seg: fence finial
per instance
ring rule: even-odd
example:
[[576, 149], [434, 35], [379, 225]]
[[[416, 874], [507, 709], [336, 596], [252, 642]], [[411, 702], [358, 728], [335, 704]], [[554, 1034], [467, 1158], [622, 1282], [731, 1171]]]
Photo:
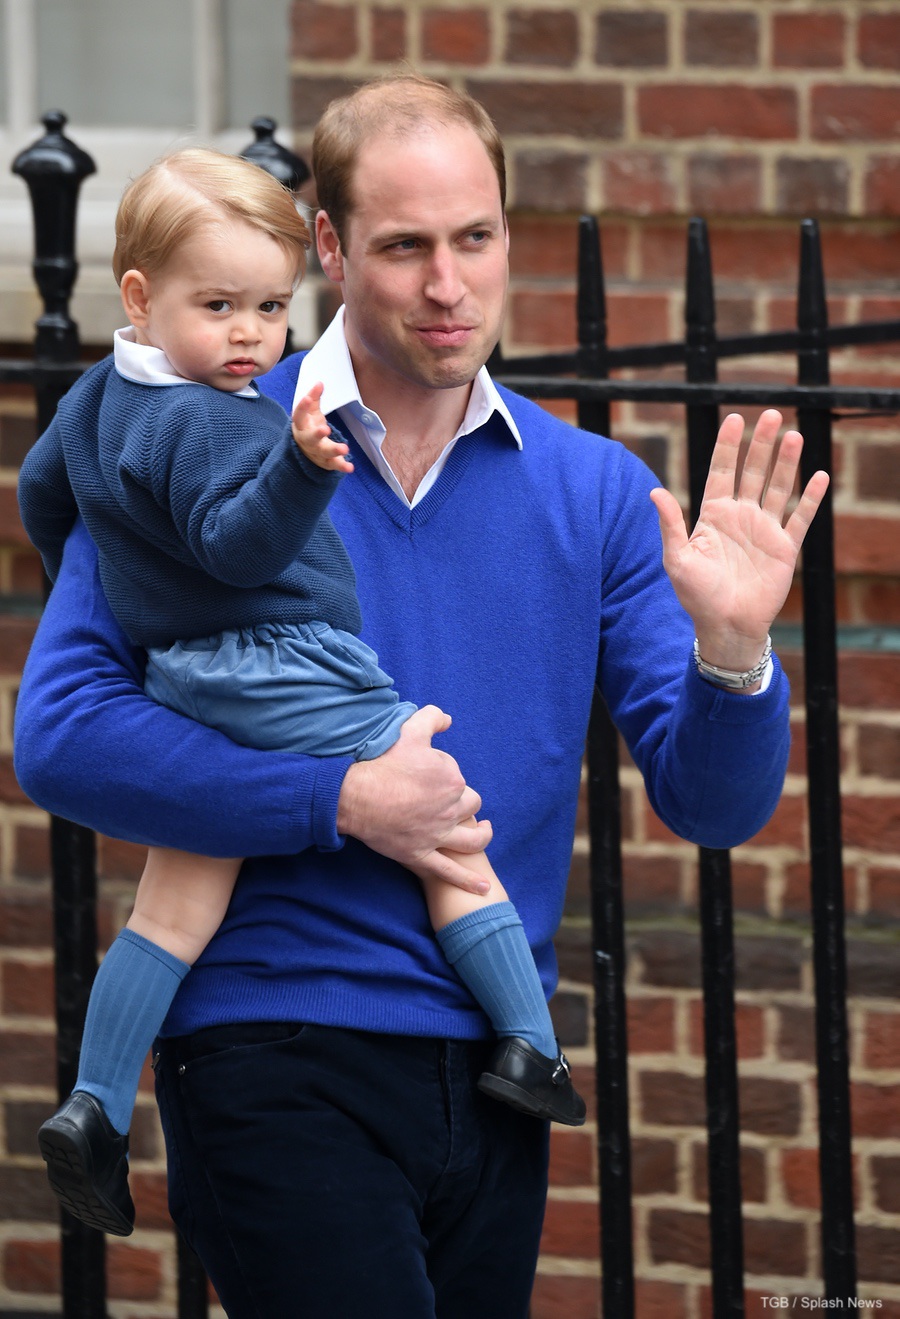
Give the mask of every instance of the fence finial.
[[238, 154], [263, 168], [292, 192], [297, 191], [311, 176], [310, 169], [303, 159], [276, 141], [274, 136], [277, 126], [276, 121], [268, 116], [259, 116], [250, 124], [256, 139]]
[[44, 305], [44, 311], [36, 323], [35, 353], [38, 361], [66, 361], [76, 356], [78, 351], [77, 327], [68, 310], [78, 268], [75, 256], [75, 227], [77, 200], [82, 181], [96, 170], [90, 156], [64, 135], [66, 116], [60, 110], [51, 110], [41, 117], [46, 130], [43, 137], [21, 152], [13, 162], [12, 172], [23, 177], [29, 189], [34, 219], [35, 249], [33, 271]]

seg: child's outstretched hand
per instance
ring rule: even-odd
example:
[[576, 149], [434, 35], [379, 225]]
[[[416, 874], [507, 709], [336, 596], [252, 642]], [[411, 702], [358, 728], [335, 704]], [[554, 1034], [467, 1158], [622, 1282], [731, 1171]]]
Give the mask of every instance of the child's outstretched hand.
[[309, 461], [323, 469], [345, 472], [353, 472], [353, 465], [346, 456], [350, 448], [344, 443], [330, 440], [331, 428], [320, 409], [320, 401], [324, 386], [319, 382], [296, 404], [292, 416], [292, 432], [294, 440]]

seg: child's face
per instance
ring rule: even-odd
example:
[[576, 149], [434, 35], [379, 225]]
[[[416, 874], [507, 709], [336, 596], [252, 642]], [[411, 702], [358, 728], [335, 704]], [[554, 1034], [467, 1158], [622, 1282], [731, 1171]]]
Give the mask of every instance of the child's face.
[[179, 376], [232, 393], [271, 369], [279, 360], [284, 347], [296, 268], [287, 252], [269, 235], [241, 221], [227, 220], [203, 228], [179, 248], [161, 272], [146, 280], [145, 314], [134, 318], [138, 341], [162, 349]]

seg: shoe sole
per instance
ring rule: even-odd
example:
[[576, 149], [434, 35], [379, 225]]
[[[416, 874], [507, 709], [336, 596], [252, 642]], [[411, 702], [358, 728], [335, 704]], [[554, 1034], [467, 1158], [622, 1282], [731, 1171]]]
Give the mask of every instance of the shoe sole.
[[130, 1236], [134, 1229], [131, 1221], [97, 1190], [92, 1181], [92, 1162], [87, 1143], [77, 1131], [55, 1127], [45, 1124], [38, 1133], [38, 1142], [41, 1154], [47, 1166], [48, 1177], [52, 1188], [64, 1209], [75, 1218], [87, 1225], [117, 1236]]
[[580, 1126], [585, 1124], [585, 1115], [574, 1117], [560, 1113], [547, 1103], [537, 1100], [526, 1091], [502, 1078], [489, 1074], [483, 1074], [477, 1084], [480, 1091], [530, 1116], [548, 1119], [567, 1126]]

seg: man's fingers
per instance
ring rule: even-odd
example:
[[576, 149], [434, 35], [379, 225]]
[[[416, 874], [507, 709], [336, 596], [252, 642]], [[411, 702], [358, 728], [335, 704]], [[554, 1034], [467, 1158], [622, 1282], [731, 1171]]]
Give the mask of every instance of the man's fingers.
[[686, 544], [688, 538], [682, 511], [678, 502], [671, 493], [661, 487], [651, 490], [650, 497], [658, 512], [664, 555], [674, 554]]
[[435, 705], [426, 705], [417, 710], [407, 721], [401, 733], [401, 737], [404, 731], [409, 735], [421, 736], [430, 741], [435, 735], [448, 729], [451, 724], [451, 717]]

